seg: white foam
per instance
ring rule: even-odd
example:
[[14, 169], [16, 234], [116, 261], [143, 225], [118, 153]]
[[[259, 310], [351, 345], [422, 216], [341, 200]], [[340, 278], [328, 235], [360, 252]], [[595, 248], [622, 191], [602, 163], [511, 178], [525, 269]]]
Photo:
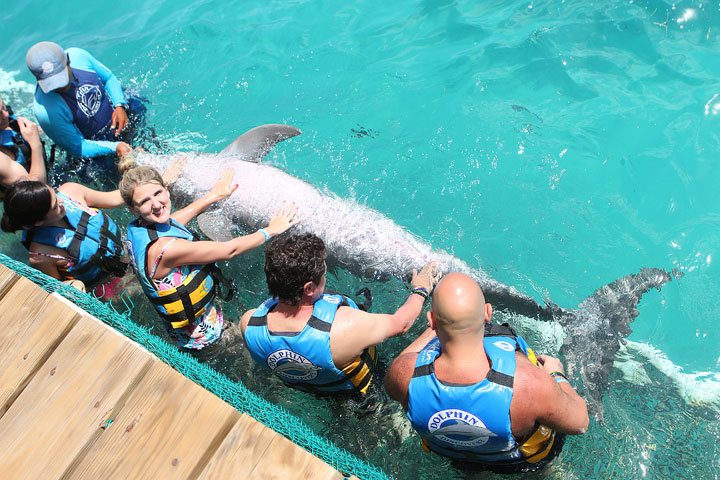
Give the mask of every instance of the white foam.
[[673, 384], [684, 401], [690, 406], [714, 408], [720, 410], [720, 372], [706, 372], [684, 373], [682, 368], [674, 364], [665, 353], [650, 344], [639, 342], [627, 341], [625, 346], [622, 346], [613, 365], [623, 371], [624, 378], [630, 382], [642, 385], [650, 383], [650, 379], [641, 363], [634, 359], [630, 353], [642, 356], [646, 360], [645, 364], [650, 364], [665, 375]]
[[21, 72], [16, 70], [14, 71], [7, 72], [0, 68], [0, 93], [2, 93], [14, 91], [33, 94], [36, 85], [20, 80], [20, 81], [15, 80], [15, 76]]
[[[625, 340], [625, 345], [621, 344], [616, 356], [613, 366], [622, 372], [624, 381], [637, 385], [651, 385], [653, 381], [648, 374], [645, 367], [651, 365], [667, 377], [670, 382], [687, 405], [698, 407], [720, 409], [720, 372], [704, 372], [684, 373], [682, 368], [671, 361], [663, 351], [648, 343]], [[558, 323], [541, 321], [517, 315], [510, 322], [520, 333], [524, 331], [532, 332], [539, 337], [540, 343], [537, 353], [557, 354], [565, 337], [565, 333], [563, 329]]]

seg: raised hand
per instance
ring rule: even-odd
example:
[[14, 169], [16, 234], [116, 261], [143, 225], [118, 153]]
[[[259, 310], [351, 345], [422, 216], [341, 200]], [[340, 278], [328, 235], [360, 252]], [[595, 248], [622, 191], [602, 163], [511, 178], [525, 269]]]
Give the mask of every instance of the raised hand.
[[437, 262], [428, 262], [419, 273], [414, 269], [411, 284], [412, 288], [425, 288], [429, 295], [442, 277], [442, 272], [437, 270], [438, 266]]
[[177, 157], [173, 160], [171, 162], [162, 174], [162, 178], [165, 184], [168, 185], [176, 181], [180, 176], [187, 161], [187, 157], [183, 155]]
[[557, 371], [564, 375], [564, 368], [562, 362], [558, 359], [554, 357], [547, 355], [537, 355], [538, 363], [541, 369], [549, 373]]
[[17, 117], [17, 120], [21, 135], [28, 143], [33, 148], [39, 148], [41, 145], [39, 134], [39, 129], [37, 125], [24, 117]]
[[297, 217], [298, 207], [293, 203], [283, 202], [276, 216], [271, 219], [265, 230], [272, 236], [282, 233], [296, 224], [301, 220]]
[[235, 171], [231, 168], [226, 168], [223, 172], [217, 182], [209, 193], [209, 195], [213, 202], [216, 202], [229, 196], [238, 188], [238, 184], [233, 184], [232, 182]]
[[133, 151], [132, 147], [128, 144], [124, 142], [119, 142], [116, 148], [116, 153], [119, 158], [132, 153]]
[[128, 117], [124, 107], [123, 106], [119, 106], [115, 108], [111, 118], [111, 129], [116, 128], [115, 134], [116, 138], [126, 126], [128, 122]]

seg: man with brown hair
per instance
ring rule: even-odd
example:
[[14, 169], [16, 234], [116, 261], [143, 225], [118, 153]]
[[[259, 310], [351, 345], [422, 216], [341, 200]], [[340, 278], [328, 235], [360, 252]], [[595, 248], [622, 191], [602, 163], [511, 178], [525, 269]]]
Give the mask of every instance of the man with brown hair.
[[424, 303], [440, 276], [434, 264], [427, 264], [418, 275], [414, 273], [411, 284], [413, 289], [404, 304], [394, 314], [373, 314], [360, 310], [352, 300], [342, 295], [329, 295], [324, 293], [326, 284], [326, 252], [323, 240], [312, 234], [279, 236], [273, 239], [265, 249], [266, 260], [265, 269], [269, 291], [272, 297], [259, 307], [244, 314], [241, 320], [241, 326], [249, 352], [255, 361], [276, 375], [287, 384], [296, 388], [317, 393], [367, 391], [377, 359], [374, 347], [388, 338], [406, 333], [421, 312]]
[[565, 376], [563, 366], [558, 359], [544, 355], [536, 357], [525, 341], [505, 325], [491, 325], [492, 306], [485, 302], [483, 293], [477, 283], [464, 274], [453, 273], [446, 276], [435, 289], [432, 311], [428, 312], [429, 328], [393, 361], [386, 376], [385, 385], [390, 396], [402, 404], [413, 426], [420, 435], [425, 449], [460, 461], [478, 464], [483, 468], [504, 473], [525, 472], [539, 470], [560, 452], [565, 434], [583, 434], [589, 425], [586, 403], [575, 391]]

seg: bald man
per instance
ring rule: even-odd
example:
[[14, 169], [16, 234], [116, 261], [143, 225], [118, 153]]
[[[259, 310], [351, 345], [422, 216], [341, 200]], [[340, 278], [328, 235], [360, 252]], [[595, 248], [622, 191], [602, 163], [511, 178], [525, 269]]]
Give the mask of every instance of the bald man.
[[583, 434], [588, 426], [587, 406], [565, 377], [563, 366], [558, 359], [544, 355], [536, 357], [525, 341], [506, 325], [494, 325], [490, 323], [492, 308], [477, 283], [464, 274], [450, 273], [435, 288], [432, 310], [428, 312], [429, 328], [393, 361], [386, 377], [385, 385], [390, 396], [402, 404], [412, 425], [422, 438], [423, 447], [455, 460], [476, 464], [481, 468], [503, 473], [514, 473], [536, 471], [543, 467], [559, 453], [564, 442], [564, 434]]

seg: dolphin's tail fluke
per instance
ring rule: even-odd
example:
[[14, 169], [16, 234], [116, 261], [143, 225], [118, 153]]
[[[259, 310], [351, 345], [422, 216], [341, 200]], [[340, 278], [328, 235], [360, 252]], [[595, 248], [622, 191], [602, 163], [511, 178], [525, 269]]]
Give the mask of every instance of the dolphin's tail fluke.
[[260, 162], [265, 155], [278, 143], [286, 139], [299, 135], [301, 132], [296, 128], [288, 125], [278, 124], [266, 124], [254, 128], [241, 135], [225, 148], [220, 153], [217, 158], [221, 159], [224, 157], [236, 157], [247, 161]]
[[574, 376], [578, 369], [582, 380], [585, 395], [590, 411], [599, 422], [603, 422], [602, 396], [608, 386], [608, 379], [621, 341], [631, 333], [630, 324], [639, 314], [637, 306], [644, 293], [653, 288], [659, 289], [673, 277], [665, 270], [653, 268], [645, 268], [640, 271], [617, 280], [599, 289], [579, 305], [578, 309], [562, 309], [556, 313], [556, 318], [564, 326], [566, 336], [560, 351], [566, 365], [569, 376]]
[[600, 309], [608, 315], [611, 322], [611, 328], [622, 337], [627, 337], [632, 331], [628, 324], [640, 314], [637, 307], [644, 293], [654, 288], [660, 290], [663, 285], [672, 280], [671, 273], [661, 269], [653, 268], [644, 268], [640, 272], [621, 278], [599, 289], [579, 306], [583, 308], [586, 302], [594, 302], [598, 304]]

